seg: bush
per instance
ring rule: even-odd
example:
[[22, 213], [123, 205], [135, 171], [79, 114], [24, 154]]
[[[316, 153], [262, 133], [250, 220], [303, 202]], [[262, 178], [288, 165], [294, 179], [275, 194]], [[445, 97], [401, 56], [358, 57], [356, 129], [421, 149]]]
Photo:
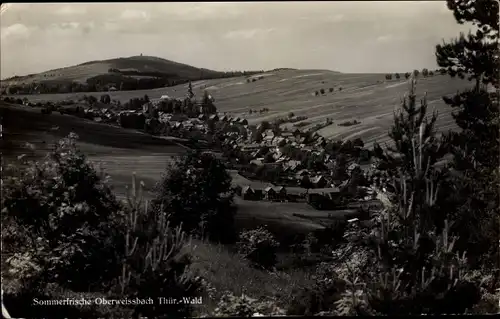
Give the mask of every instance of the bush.
[[225, 293], [221, 298], [216, 309], [212, 315], [215, 317], [231, 317], [236, 316], [240, 317], [263, 316], [281, 316], [286, 314], [284, 310], [276, 306], [276, 300], [258, 300], [245, 295], [236, 296], [231, 293]]
[[386, 74], [385, 77], [386, 80], [391, 80], [392, 78], [392, 74]]
[[330, 92], [334, 92], [334, 88], [329, 88], [329, 92], [332, 93]]
[[[22, 172], [12, 172], [16, 174], [6, 182], [3, 201], [6, 223], [15, 232], [6, 232], [5, 244], [17, 251], [28, 251], [39, 262], [44, 259], [43, 251], [50, 251], [53, 258], [43, 262], [49, 280], [56, 280], [53, 276], [57, 275], [57, 282], [71, 289], [78, 289], [88, 285], [100, 285], [114, 276], [112, 265], [118, 257], [114, 252], [114, 248], [108, 239], [115, 231], [114, 221], [119, 213], [119, 204], [89, 163], [83, 154], [79, 153], [75, 145], [75, 134], [59, 142], [43, 164], [29, 163], [29, 168]], [[93, 251], [104, 252], [104, 255], [83, 253]], [[103, 268], [110, 272], [102, 273]], [[104, 260], [110, 264], [102, 264]]]
[[321, 90], [320, 88], [320, 92], [323, 96], [325, 94], [325, 90], [322, 88]]
[[156, 186], [156, 194], [152, 204], [159, 210], [169, 214], [169, 219], [174, 227], [182, 224], [185, 231], [197, 236], [207, 236], [211, 241], [228, 243], [234, 242], [236, 235], [234, 225], [235, 208], [232, 204], [233, 194], [231, 187], [231, 178], [224, 165], [211, 154], [195, 152], [189, 154], [180, 160], [169, 169]]
[[276, 262], [276, 251], [279, 245], [271, 233], [263, 227], [256, 228], [258, 229], [240, 232], [239, 241], [237, 244], [239, 253], [251, 262], [253, 266], [269, 269], [275, 266]]
[[320, 95], [319, 94], [318, 90], [317, 92], [316, 90], [314, 94], [316, 95], [314, 96], [316, 96]]
[[[364, 237], [366, 242], [372, 242], [372, 253], [378, 260], [367, 282], [371, 282], [369, 301], [371, 307], [385, 314], [422, 314], [463, 313], [467, 308], [471, 309], [479, 300], [480, 294], [477, 280], [470, 277], [465, 251], [456, 249], [457, 238], [452, 235], [448, 221], [455, 214], [446, 202], [442, 188], [433, 185], [443, 185], [447, 179], [447, 171], [434, 165], [447, 154], [446, 139], [436, 138], [434, 128], [437, 118], [437, 113], [426, 119], [427, 106], [426, 99], [422, 100], [420, 107], [416, 106], [415, 81], [412, 81], [408, 98], [403, 101], [403, 111], [396, 115], [390, 135], [396, 146], [391, 151], [402, 156], [395, 157], [387, 152], [383, 152], [377, 143], [374, 149], [375, 153], [389, 168], [388, 173], [394, 180], [395, 196], [384, 201], [386, 209], [375, 215], [371, 234]], [[391, 280], [385, 280], [383, 276], [393, 276]]]
[[336, 274], [337, 268], [333, 265], [329, 263], [322, 263], [316, 267], [315, 274], [314, 273], [316, 279], [313, 285], [295, 293], [291, 303], [287, 310], [287, 315], [308, 316], [318, 315], [323, 312], [331, 312], [334, 308], [335, 303], [340, 299], [346, 285], [344, 281], [338, 278]]
[[109, 104], [111, 103], [111, 99], [109, 94], [103, 94], [105, 95], [101, 95], [100, 100], [101, 103], [105, 104]]
[[338, 126], [351, 126], [356, 125], [361, 123], [362, 122], [355, 120], [351, 120], [353, 121], [346, 121], [338, 124]]
[[190, 310], [186, 306], [156, 305], [113, 307], [83, 307], [71, 306], [49, 307], [33, 306], [33, 299], [100, 298], [116, 299], [151, 298], [160, 296], [191, 297], [197, 290], [197, 281], [186, 275], [185, 270], [189, 265], [185, 237], [180, 229], [171, 229], [164, 215], [148, 209], [142, 202], [140, 187], [137, 193], [133, 179], [133, 194], [128, 196], [128, 204], [124, 207], [118, 203], [107, 186], [103, 173], [100, 177], [75, 146], [76, 135], [72, 134], [59, 142], [43, 164], [26, 162], [28, 169], [13, 171], [5, 183], [2, 215], [5, 250], [17, 252], [7, 260], [8, 270], [5, 274], [10, 284], [6, 290], [5, 302], [10, 310], [15, 309], [14, 316], [77, 317], [85, 316], [96, 317], [132, 317], [135, 313], [149, 316], [170, 315], [188, 315]]
[[399, 73], [395, 73], [395, 77], [396, 79], [400, 79], [400, 74]]

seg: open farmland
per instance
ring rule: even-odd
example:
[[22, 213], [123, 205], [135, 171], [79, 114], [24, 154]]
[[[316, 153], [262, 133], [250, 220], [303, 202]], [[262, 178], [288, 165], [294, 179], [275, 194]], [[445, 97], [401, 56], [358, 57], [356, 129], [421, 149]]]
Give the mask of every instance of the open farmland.
[[[392, 123], [393, 111], [400, 106], [400, 102], [408, 88], [406, 79], [385, 81], [383, 74], [346, 74], [324, 70], [284, 70], [265, 74], [254, 82], [249, 82], [243, 77], [197, 81], [193, 83], [193, 92], [200, 97], [205, 89], [215, 97], [215, 103], [219, 112], [227, 112], [235, 116], [243, 116], [248, 119], [250, 124], [258, 123], [264, 120], [270, 121], [276, 118], [286, 117], [291, 111], [297, 116], [308, 116], [304, 129], [324, 122], [327, 117], [333, 118], [333, 124], [317, 131], [326, 138], [337, 138], [342, 139], [359, 137], [369, 145], [375, 140], [382, 142], [387, 141], [387, 131]], [[430, 111], [434, 108], [439, 111], [438, 127], [442, 130], [451, 129], [455, 126], [449, 109], [442, 100], [442, 96], [452, 94], [471, 86], [469, 82], [447, 76], [436, 75], [428, 78], [419, 77], [416, 94], [421, 97], [426, 91]], [[147, 95], [153, 99], [166, 95], [173, 97], [184, 97], [187, 91], [187, 84], [178, 86], [151, 90], [110, 92], [111, 99], [118, 100], [124, 103], [133, 98]], [[75, 93], [73, 94], [56, 94], [17, 96], [21, 98], [26, 97], [31, 101], [57, 101], [82, 98], [86, 93]], [[352, 126], [338, 126], [339, 123], [356, 119], [362, 123]], [[324, 88], [325, 95], [314, 96], [314, 92]], [[268, 108], [270, 112], [258, 113], [261, 108]], [[283, 124], [293, 128], [292, 123]], [[249, 115], [249, 110], [257, 111]], [[333, 88], [334, 92], [329, 92], [329, 88]], [[105, 93], [93, 93], [97, 96]]]
[[[24, 154], [33, 159], [39, 159], [47, 153], [55, 142], [73, 132], [79, 136], [78, 145], [80, 149], [97, 167], [101, 166], [110, 177], [110, 185], [119, 199], [125, 199], [127, 192], [126, 188], [131, 185], [132, 172], [136, 173], [137, 179], [145, 183], [145, 199], [153, 198], [149, 192], [154, 186], [170, 163], [179, 155], [185, 154], [186, 149], [169, 141], [134, 131], [95, 122], [71, 116], [54, 113], [50, 115], [43, 115], [37, 109], [8, 105], [3, 102], [0, 106], [0, 115], [3, 121], [3, 137], [2, 141], [3, 165], [16, 162], [16, 157]], [[267, 223], [271, 226], [278, 227], [284, 227], [296, 231], [308, 231], [324, 228], [316, 222], [292, 215], [295, 214], [309, 215], [314, 213], [315, 209], [305, 203], [277, 203], [244, 201], [237, 199], [236, 203], [238, 207], [237, 221], [241, 227], [247, 227], [254, 222], [258, 224]], [[235, 183], [245, 179], [235, 171], [229, 171]], [[28, 142], [34, 146], [34, 152], [24, 145]], [[321, 212], [319, 217], [327, 216], [328, 212]], [[260, 185], [266, 185], [262, 182], [254, 182]]]
[[[78, 147], [91, 160], [97, 164], [102, 163], [104, 169], [111, 177], [113, 186], [116, 192], [121, 195], [125, 195], [125, 187], [130, 184], [132, 172], [136, 172], [139, 179], [144, 180], [148, 189], [154, 184], [167, 165], [174, 157], [186, 153], [185, 148], [164, 139], [157, 138], [135, 131], [98, 123], [70, 116], [61, 115], [54, 113], [48, 116], [41, 115], [39, 109], [24, 108], [2, 104], [0, 108], [3, 126], [2, 152], [4, 165], [15, 161], [16, 157], [23, 154], [37, 158], [46, 154], [55, 142], [73, 132], [79, 136]], [[25, 143], [31, 143], [35, 149], [34, 153], [25, 147]]]

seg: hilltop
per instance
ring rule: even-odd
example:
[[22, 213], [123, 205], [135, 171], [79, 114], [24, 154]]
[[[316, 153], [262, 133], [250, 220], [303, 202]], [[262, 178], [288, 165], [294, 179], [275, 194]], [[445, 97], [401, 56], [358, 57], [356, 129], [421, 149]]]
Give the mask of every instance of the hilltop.
[[81, 92], [106, 91], [113, 87], [117, 89], [121, 86], [123, 90], [138, 89], [149, 89], [175, 85], [195, 80], [225, 78], [240, 75], [248, 75], [258, 72], [221, 72], [197, 67], [153, 56], [131, 56], [98, 61], [91, 61], [76, 65], [23, 76], [15, 76], [1, 81], [1, 88], [9, 87], [10, 91], [28, 94], [33, 93], [58, 93]]

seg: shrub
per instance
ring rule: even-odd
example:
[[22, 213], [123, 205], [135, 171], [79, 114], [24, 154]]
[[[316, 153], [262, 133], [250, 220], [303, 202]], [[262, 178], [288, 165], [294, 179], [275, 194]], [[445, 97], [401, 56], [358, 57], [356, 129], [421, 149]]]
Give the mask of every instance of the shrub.
[[320, 95], [319, 94], [318, 90], [317, 92], [316, 90], [314, 94], [316, 95], [314, 96], [316, 96]]
[[240, 232], [238, 247], [238, 252], [251, 262], [253, 266], [260, 267], [267, 269], [274, 267], [276, 260], [276, 251], [279, 245], [271, 233], [263, 227], [256, 228], [258, 229]]
[[330, 92], [334, 92], [334, 88], [329, 88], [329, 92], [332, 93]]
[[396, 115], [390, 135], [396, 146], [389, 151], [402, 156], [396, 157], [387, 152], [383, 152], [378, 144], [375, 145], [375, 155], [391, 168], [387, 171], [394, 181], [395, 196], [384, 201], [386, 209], [373, 218], [374, 231], [364, 239], [373, 244], [372, 255], [376, 256], [377, 262], [367, 282], [371, 282], [369, 300], [371, 307], [385, 314], [413, 314], [462, 313], [479, 301], [479, 291], [477, 281], [469, 277], [467, 261], [464, 251], [456, 250], [455, 245], [457, 238], [453, 236], [450, 230], [448, 219], [453, 217], [453, 213], [444, 201], [443, 190], [435, 185], [442, 185], [447, 179], [446, 169], [438, 169], [435, 165], [447, 152], [446, 141], [435, 136], [434, 126], [437, 119], [437, 112], [430, 119], [426, 118], [427, 103], [423, 98], [420, 108], [416, 106], [415, 83], [413, 79], [408, 98], [403, 101], [403, 111]]
[[408, 79], [409, 79], [409, 78], [411, 74], [408, 72], [405, 73], [405, 78]]
[[296, 115], [292, 112], [291, 112], [288, 114], [288, 118], [292, 118]]
[[163, 215], [148, 209], [146, 204], [142, 206], [141, 187], [137, 193], [133, 179], [133, 194], [128, 196], [128, 205], [124, 207], [118, 203], [107, 186], [102, 173], [99, 177], [90, 164], [76, 148], [74, 133], [67, 138], [61, 140], [47, 157], [43, 164], [26, 162], [27, 170], [13, 171], [5, 186], [2, 231], [3, 229], [5, 249], [17, 252], [7, 260], [9, 281], [11, 289], [7, 291], [5, 301], [9, 308], [19, 310], [19, 316], [33, 315], [49, 317], [79, 317], [83, 316], [100, 317], [131, 317], [136, 314], [152, 316], [165, 315], [186, 315], [190, 312], [188, 307], [167, 305], [162, 306], [88, 307], [83, 308], [74, 306], [48, 307], [33, 306], [33, 298], [46, 299], [86, 298], [91, 299], [98, 297], [114, 299], [166, 296], [188, 297], [193, 295], [197, 288], [197, 281], [186, 276], [184, 271], [190, 263], [185, 250], [186, 244], [185, 237], [180, 229], [172, 229]]
[[325, 90], [326, 89], [322, 88], [321, 87], [320, 92], [323, 96], [325, 94]]
[[235, 210], [232, 204], [233, 196], [231, 189], [231, 178], [227, 172], [225, 166], [211, 154], [195, 152], [189, 154], [170, 167], [156, 186], [156, 194], [152, 204], [162, 211], [168, 213], [172, 226], [178, 226], [182, 223], [184, 229], [191, 234], [199, 236], [207, 236], [210, 240], [218, 242], [233, 242], [236, 236], [234, 225], [234, 218]]
[[340, 126], [351, 126], [356, 125], [361, 123], [362, 122], [355, 120], [351, 120], [353, 121], [347, 121], [337, 124]]
[[[6, 242], [18, 249], [38, 250], [34, 258], [43, 258], [43, 251], [51, 251], [53, 259], [45, 262], [47, 280], [56, 280], [52, 276], [57, 275], [57, 281], [69, 288], [77, 288], [90, 284], [99, 284], [114, 273], [111, 265], [116, 254], [108, 239], [113, 233], [114, 221], [119, 211], [119, 206], [117, 201], [86, 159], [75, 147], [76, 135], [72, 134], [67, 138], [61, 140], [47, 157], [44, 163], [29, 163], [29, 169], [19, 172], [5, 183], [3, 203], [7, 221], [16, 231], [6, 238]], [[105, 252], [102, 256], [84, 253], [93, 251]], [[102, 269], [108, 269], [111, 273], [103, 274]], [[103, 264], [103, 259], [111, 264]]]
[[392, 74], [386, 74], [385, 77], [386, 80], [391, 80], [392, 78]]
[[400, 74], [399, 73], [395, 73], [395, 77], [396, 79], [400, 79]]
[[100, 100], [101, 103], [105, 104], [109, 104], [111, 103], [111, 99], [109, 94], [103, 94], [105, 95], [101, 95]]
[[258, 300], [245, 295], [236, 296], [228, 292], [222, 296], [213, 314], [214, 317], [219, 317], [236, 316], [240, 317], [263, 316], [281, 316], [286, 314], [284, 310], [276, 306], [276, 300]]
[[340, 279], [338, 275], [339, 267], [334, 264], [326, 262], [323, 262], [318, 265], [314, 271], [315, 284], [295, 292], [293, 299], [286, 311], [288, 315], [301, 315], [312, 316], [327, 313], [334, 314], [335, 303], [342, 297], [342, 293], [345, 289], [346, 283], [344, 280]]
[[118, 297], [138, 298], [145, 299], [151, 298], [156, 302], [152, 305], [142, 305], [135, 307], [134, 312], [148, 317], [189, 315], [191, 310], [189, 305], [185, 303], [174, 305], [166, 304], [162, 305], [157, 302], [158, 298], [166, 296], [179, 299], [192, 299], [199, 291], [201, 283], [198, 277], [195, 278], [188, 268], [191, 262], [186, 235], [180, 227], [171, 227], [167, 214], [149, 206], [147, 201], [143, 201], [143, 193], [142, 184], [136, 188], [135, 174], [132, 179], [132, 190], [127, 197], [126, 214], [127, 212], [124, 250], [125, 262], [121, 265], [122, 275], [118, 279], [118, 285], [114, 286], [113, 294]]

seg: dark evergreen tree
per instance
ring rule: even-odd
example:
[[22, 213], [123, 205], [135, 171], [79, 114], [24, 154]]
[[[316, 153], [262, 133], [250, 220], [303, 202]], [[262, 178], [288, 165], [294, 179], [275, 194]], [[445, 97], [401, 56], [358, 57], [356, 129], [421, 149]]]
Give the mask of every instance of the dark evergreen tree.
[[461, 33], [458, 39], [454, 39], [449, 43], [445, 43], [436, 46], [436, 54], [438, 65], [443, 68], [445, 68], [449, 75], [476, 81], [476, 89], [482, 83], [486, 84], [491, 83], [498, 86], [499, 63], [498, 48], [499, 24], [499, 6], [498, 1], [494, 0], [469, 1], [467, 0], [448, 0], [447, 3], [449, 9], [453, 11], [455, 18], [459, 24], [463, 24], [467, 22], [477, 27], [475, 34], [471, 32], [467, 36]]
[[194, 95], [191, 81], [189, 81], [188, 88], [187, 98], [188, 97], [190, 99], [194, 98], [195, 94]]
[[[442, 73], [447, 73], [453, 77], [457, 76], [474, 82], [474, 87], [458, 94], [451, 98], [444, 97], [444, 101], [454, 109], [453, 118], [462, 131], [449, 134], [454, 158], [451, 167], [457, 172], [456, 182], [449, 188], [450, 201], [456, 207], [457, 215], [455, 221], [454, 230], [461, 235], [461, 240], [456, 244], [463, 249], [468, 249], [471, 259], [474, 258], [478, 266], [489, 267], [499, 262], [498, 239], [500, 229], [498, 212], [499, 156], [499, 106], [498, 95], [487, 91], [487, 84], [498, 87], [499, 59], [498, 39], [499, 35], [499, 8], [498, 1], [492, 0], [471, 1], [459, 0], [447, 0], [448, 8], [452, 11], [459, 25], [468, 22], [477, 27], [476, 33], [460, 34], [459, 38], [436, 46], [436, 57]], [[490, 261], [489, 266], [479, 261]], [[488, 272], [492, 273], [492, 268], [488, 268]]]

